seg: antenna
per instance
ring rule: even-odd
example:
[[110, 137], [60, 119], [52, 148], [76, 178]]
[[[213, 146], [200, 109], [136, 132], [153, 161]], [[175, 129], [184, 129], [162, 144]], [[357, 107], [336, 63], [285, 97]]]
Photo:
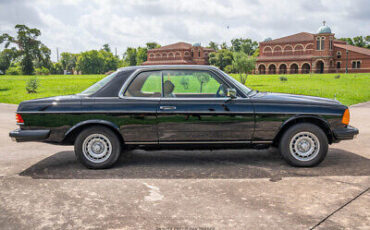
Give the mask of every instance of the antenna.
[[323, 24], [324, 27], [326, 23], [326, 22], [324, 19]]

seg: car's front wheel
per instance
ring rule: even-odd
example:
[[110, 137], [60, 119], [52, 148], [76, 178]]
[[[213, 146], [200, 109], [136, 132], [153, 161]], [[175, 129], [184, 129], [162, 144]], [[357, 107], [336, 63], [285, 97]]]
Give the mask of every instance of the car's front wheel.
[[76, 139], [75, 144], [75, 154], [77, 159], [84, 165], [88, 168], [95, 169], [102, 169], [111, 167], [118, 159], [121, 151], [121, 144], [119, 139], [115, 133], [108, 128], [100, 126], [96, 126], [85, 129], [81, 132]]
[[279, 149], [283, 157], [290, 165], [304, 167], [309, 167], [317, 165], [323, 161], [328, 151], [328, 141], [327, 137], [321, 128], [313, 124], [307, 123], [301, 123], [293, 126], [288, 129], [283, 135], [280, 141], [279, 145]]

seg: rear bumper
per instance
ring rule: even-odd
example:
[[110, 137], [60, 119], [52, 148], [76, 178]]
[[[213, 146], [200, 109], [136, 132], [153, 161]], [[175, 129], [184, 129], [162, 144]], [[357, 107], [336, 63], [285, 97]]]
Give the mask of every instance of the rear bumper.
[[352, 139], [357, 135], [359, 134], [359, 130], [356, 128], [351, 126], [347, 126], [346, 128], [341, 129], [333, 130], [333, 132], [335, 139], [339, 141], [342, 140], [348, 140]]
[[27, 130], [17, 129], [15, 130], [10, 132], [9, 135], [12, 139], [13, 140], [18, 142], [33, 141], [40, 141], [44, 140], [48, 138], [50, 133], [50, 130]]

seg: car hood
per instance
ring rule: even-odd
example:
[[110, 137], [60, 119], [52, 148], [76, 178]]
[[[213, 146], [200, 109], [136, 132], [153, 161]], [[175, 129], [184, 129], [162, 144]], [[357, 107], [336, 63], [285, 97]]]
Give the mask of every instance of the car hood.
[[62, 106], [80, 106], [81, 104], [81, 100], [82, 96], [78, 95], [67, 95], [65, 96], [59, 96], [43, 98], [35, 99], [21, 102], [18, 107], [18, 112], [30, 112], [39, 111], [54, 110], [59, 108]]
[[260, 92], [252, 96], [252, 98], [253, 98], [265, 101], [281, 103], [288, 103], [309, 104], [313, 104], [318, 105], [316, 104], [325, 105], [342, 105], [339, 101], [331, 99], [319, 97], [302, 95], [289, 94], [281, 93]]

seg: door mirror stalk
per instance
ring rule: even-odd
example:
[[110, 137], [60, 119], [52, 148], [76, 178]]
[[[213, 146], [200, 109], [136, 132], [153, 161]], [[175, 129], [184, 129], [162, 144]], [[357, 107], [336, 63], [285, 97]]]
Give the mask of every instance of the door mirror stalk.
[[229, 99], [233, 99], [237, 98], [237, 93], [235, 89], [233, 88], [228, 88], [227, 91], [227, 97], [231, 98]]

